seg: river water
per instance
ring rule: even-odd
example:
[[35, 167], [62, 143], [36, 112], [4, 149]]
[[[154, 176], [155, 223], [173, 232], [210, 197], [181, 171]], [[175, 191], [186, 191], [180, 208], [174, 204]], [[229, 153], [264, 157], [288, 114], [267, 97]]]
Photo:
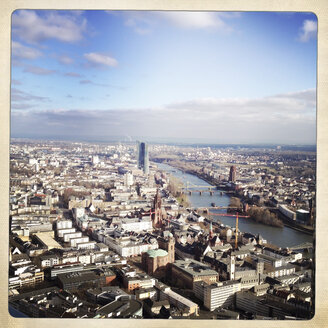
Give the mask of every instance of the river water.
[[[288, 247], [298, 245], [307, 242], [313, 242], [313, 237], [285, 226], [283, 228], [273, 227], [257, 223], [249, 218], [239, 218], [239, 222], [238, 227], [241, 232], [249, 232], [253, 234], [259, 234], [270, 243], [274, 244], [281, 247]], [[215, 190], [213, 195], [211, 197], [207, 191], [201, 194], [195, 192], [188, 196], [190, 202], [192, 207], [205, 207], [209, 208], [211, 212], [220, 213], [226, 213], [226, 209], [210, 209], [212, 203], [215, 203], [215, 205], [225, 207], [229, 205], [231, 197], [225, 194], [221, 195], [220, 190]], [[180, 179], [187, 187], [187, 183], [190, 189], [193, 186], [210, 186], [210, 184], [196, 176], [187, 173], [163, 163], [156, 163], [159, 169], [167, 172]], [[225, 225], [232, 227], [235, 227], [235, 217], [212, 216], [213, 220], [219, 220]]]

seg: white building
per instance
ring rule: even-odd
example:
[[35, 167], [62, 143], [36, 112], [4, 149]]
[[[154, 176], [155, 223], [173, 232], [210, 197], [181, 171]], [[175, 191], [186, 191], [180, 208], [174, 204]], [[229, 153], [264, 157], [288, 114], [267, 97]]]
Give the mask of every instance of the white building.
[[151, 217], [149, 216], [141, 218], [125, 218], [121, 220], [121, 228], [127, 231], [141, 232], [142, 231], [151, 231], [153, 230]]
[[95, 249], [96, 247], [96, 242], [94, 241], [89, 241], [85, 242], [77, 243], [77, 249]]
[[81, 207], [77, 207], [79, 208], [74, 208], [72, 209], [73, 213], [73, 216], [75, 220], [78, 218], [83, 217], [85, 213], [85, 208]]
[[73, 247], [77, 247], [77, 244], [89, 242], [89, 237], [85, 236], [87, 237], [79, 236], [81, 237], [76, 237], [70, 238], [69, 243], [70, 241], [70, 246]]
[[296, 213], [293, 211], [287, 208], [288, 207], [284, 205], [280, 205], [279, 203], [278, 208], [278, 210], [287, 217], [292, 220], [296, 220]]
[[198, 282], [194, 283], [193, 289], [196, 297], [204, 301], [204, 306], [209, 310], [212, 311], [219, 307], [223, 307], [227, 308], [234, 303], [235, 294], [239, 291], [241, 291], [241, 284], [239, 281], [229, 280], [230, 281], [219, 282], [210, 285], [204, 282]]
[[48, 255], [46, 256], [41, 256], [40, 258], [40, 262], [41, 268], [51, 267], [60, 263], [60, 258], [55, 255]]
[[142, 253], [152, 249], [158, 249], [158, 243], [156, 239], [154, 239], [149, 243], [141, 241], [133, 237], [128, 237], [130, 236], [125, 237], [115, 238], [108, 236], [104, 239], [103, 243], [109, 246], [110, 249], [115, 251], [118, 255], [125, 257], [136, 256]]
[[76, 232], [76, 229], [74, 228], [63, 228], [65, 229], [61, 229], [57, 230], [57, 235], [59, 238], [63, 238], [64, 234]]
[[69, 239], [76, 238], [82, 237], [82, 232], [73, 232], [71, 233], [67, 233], [63, 235], [64, 242], [68, 242], [71, 240]]
[[134, 181], [133, 174], [128, 172], [124, 175], [124, 185], [127, 187], [129, 187], [133, 185]]
[[99, 163], [99, 157], [96, 155], [92, 157], [92, 163], [95, 165]]
[[57, 230], [62, 229], [68, 228], [72, 228], [72, 221], [70, 220], [60, 220], [60, 221], [58, 220], [56, 225], [57, 229]]

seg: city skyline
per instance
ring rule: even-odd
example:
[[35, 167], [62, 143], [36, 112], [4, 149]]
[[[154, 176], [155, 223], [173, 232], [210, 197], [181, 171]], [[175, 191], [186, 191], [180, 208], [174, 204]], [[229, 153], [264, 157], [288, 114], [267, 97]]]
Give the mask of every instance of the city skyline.
[[220, 144], [227, 143], [255, 143], [316, 144], [316, 40], [317, 18], [313, 13], [216, 12], [68, 11], [46, 11], [18, 10], [12, 14], [12, 54], [11, 129], [12, 137], [45, 138], [49, 136], [65, 138], [80, 137], [93, 139], [120, 136], [148, 139], [197, 139]]
[[15, 317], [52, 318], [82, 318], [227, 319], [244, 320], [248, 319], [307, 320], [314, 317], [316, 292], [315, 265], [316, 253], [315, 240], [317, 204], [316, 199], [316, 153], [309, 151], [294, 151], [263, 148], [258, 150], [237, 149], [214, 147], [155, 145], [149, 147], [152, 154], [149, 163], [147, 146], [144, 142], [123, 144], [12, 140], [10, 149], [9, 252], [8, 302], [10, 314]]

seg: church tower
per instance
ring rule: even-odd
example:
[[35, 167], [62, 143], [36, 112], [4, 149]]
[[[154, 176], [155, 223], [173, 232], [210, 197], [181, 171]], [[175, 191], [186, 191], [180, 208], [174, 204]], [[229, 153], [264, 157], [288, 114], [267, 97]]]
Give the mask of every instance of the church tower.
[[213, 236], [213, 229], [212, 222], [210, 222], [210, 228], [209, 235], [209, 239], [212, 240]]
[[168, 242], [167, 249], [169, 257], [169, 263], [174, 263], [175, 259], [175, 240], [173, 236], [170, 236]]
[[154, 198], [153, 204], [152, 215], [153, 227], [156, 228], [161, 228], [163, 224], [162, 210], [161, 207], [161, 198], [160, 193], [158, 188]]
[[228, 265], [228, 271], [230, 274], [230, 280], [234, 280], [235, 278], [235, 256], [231, 255], [233, 256], [230, 256], [230, 261]]
[[166, 250], [168, 253], [168, 263], [173, 263], [175, 260], [175, 239], [171, 233], [170, 233], [169, 237], [166, 238], [162, 237], [158, 237], [157, 241], [158, 241], [159, 248]]

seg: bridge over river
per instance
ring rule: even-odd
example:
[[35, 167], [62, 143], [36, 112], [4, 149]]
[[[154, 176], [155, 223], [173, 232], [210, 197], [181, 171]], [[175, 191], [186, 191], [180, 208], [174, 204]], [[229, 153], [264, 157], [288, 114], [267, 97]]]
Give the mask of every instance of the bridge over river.
[[[158, 168], [167, 172], [179, 179], [183, 184], [186, 191], [188, 186], [189, 190], [195, 190], [188, 194], [188, 198], [190, 202], [191, 208], [207, 208], [210, 212], [226, 214], [230, 203], [230, 195], [226, 193], [226, 191], [219, 189], [196, 176], [181, 171], [166, 164], [160, 163], [162, 164], [157, 164]], [[239, 230], [243, 232], [249, 232], [255, 234], [260, 234], [270, 243], [282, 247], [289, 247], [295, 245], [299, 245], [307, 242], [312, 244], [313, 240], [313, 237], [302, 232], [294, 230], [286, 226], [282, 228], [273, 227], [258, 223], [256, 221], [241, 217], [239, 220]], [[225, 225], [233, 227], [235, 226], [235, 217], [223, 216], [217, 216], [213, 216], [213, 221], [220, 221]], [[214, 203], [216, 206], [212, 207], [210, 206]], [[209, 191], [214, 192], [211, 196]], [[198, 193], [203, 190], [202, 194]]]
[[[181, 188], [184, 193], [186, 193], [190, 195], [193, 193], [197, 193], [200, 195], [207, 192], [212, 196], [214, 195], [217, 190], [218, 192], [218, 188], [217, 186], [209, 185], [201, 185], [189, 184], [187, 180], [187, 183]], [[229, 191], [221, 190], [219, 191], [220, 195], [227, 194], [232, 194], [233, 192], [234, 191]]]

